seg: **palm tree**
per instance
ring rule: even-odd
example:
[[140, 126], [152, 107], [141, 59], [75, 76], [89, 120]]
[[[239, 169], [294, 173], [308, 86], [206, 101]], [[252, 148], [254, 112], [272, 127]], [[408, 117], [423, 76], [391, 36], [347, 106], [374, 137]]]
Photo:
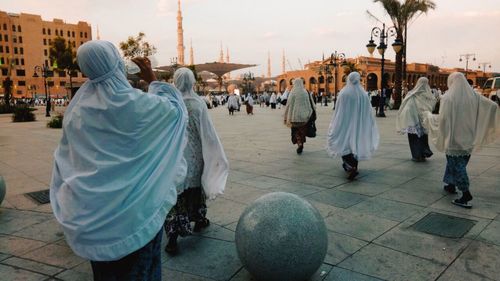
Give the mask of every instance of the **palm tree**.
[[417, 18], [422, 14], [426, 14], [430, 9], [435, 9], [436, 5], [433, 0], [404, 0], [403, 3], [398, 0], [372, 0], [376, 3], [380, 3], [383, 7], [385, 11], [390, 17], [393, 24], [397, 29], [396, 39], [398, 39], [402, 42], [404, 47], [402, 52], [396, 53], [395, 66], [396, 64], [395, 75], [395, 109], [398, 109], [401, 103], [402, 96], [401, 95], [402, 87], [403, 57], [404, 59], [404, 72], [406, 76], [406, 62], [407, 30], [408, 24]]

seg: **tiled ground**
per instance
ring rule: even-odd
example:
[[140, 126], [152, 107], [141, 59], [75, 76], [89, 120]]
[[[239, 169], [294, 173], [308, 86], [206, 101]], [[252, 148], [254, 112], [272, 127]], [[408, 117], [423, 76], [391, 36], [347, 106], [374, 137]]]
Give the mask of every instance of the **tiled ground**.
[[[250, 274], [243, 268], [236, 254], [234, 235], [238, 219], [245, 207], [259, 197], [270, 192], [283, 191], [294, 193], [305, 198], [315, 205], [325, 219], [329, 236], [329, 248], [324, 264], [310, 280], [500, 280], [500, 152], [500, 141], [472, 156], [469, 168], [474, 207], [471, 211], [450, 205], [453, 197], [443, 193], [441, 180], [445, 162], [444, 155], [436, 151], [430, 161], [423, 163], [411, 163], [406, 137], [394, 133], [395, 111], [389, 111], [387, 119], [377, 119], [381, 134], [381, 145], [374, 158], [360, 164], [361, 174], [356, 181], [348, 183], [337, 159], [329, 159], [324, 151], [325, 133], [332, 114], [331, 108], [318, 107], [318, 137], [307, 141], [303, 155], [298, 156], [290, 142], [290, 130], [282, 125], [281, 116], [283, 111], [257, 107], [254, 116], [248, 116], [241, 112], [229, 117], [225, 109], [215, 108], [211, 113], [230, 161], [231, 171], [225, 194], [209, 204], [208, 216], [213, 224], [200, 235], [180, 240], [180, 255], [173, 257], [163, 256], [163, 280], [252, 280]], [[0, 174], [5, 178], [8, 187], [7, 196], [0, 209], [0, 280], [92, 280], [89, 262], [73, 255], [52, 215], [49, 205], [37, 205], [22, 194], [47, 188], [52, 167], [52, 155], [62, 131], [45, 128], [46, 119], [41, 108], [37, 123], [10, 123], [10, 116], [0, 115]], [[412, 225], [431, 212], [440, 213], [475, 220], [475, 225], [462, 239], [445, 238], [415, 231]]]

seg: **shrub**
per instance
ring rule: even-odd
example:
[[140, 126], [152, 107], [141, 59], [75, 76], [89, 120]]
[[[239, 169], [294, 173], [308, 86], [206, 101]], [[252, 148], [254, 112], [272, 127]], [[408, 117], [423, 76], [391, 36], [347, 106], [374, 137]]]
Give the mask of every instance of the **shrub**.
[[34, 121], [36, 120], [35, 115], [33, 112], [35, 109], [30, 107], [26, 105], [21, 105], [13, 108], [13, 114], [12, 118], [13, 122], [27, 122]]
[[7, 106], [6, 104], [2, 103], [0, 103], [0, 114], [13, 113], [13, 111], [14, 107], [12, 106]]
[[50, 128], [62, 128], [63, 120], [64, 115], [60, 113], [58, 113], [58, 115], [53, 117], [47, 124], [47, 127]]

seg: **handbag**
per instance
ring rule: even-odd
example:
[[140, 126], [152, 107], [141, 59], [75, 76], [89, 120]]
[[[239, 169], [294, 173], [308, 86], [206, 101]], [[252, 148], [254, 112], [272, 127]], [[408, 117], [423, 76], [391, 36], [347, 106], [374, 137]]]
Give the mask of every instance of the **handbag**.
[[317, 128], [316, 127], [315, 123], [317, 116], [316, 117], [316, 112], [314, 108], [314, 106], [310, 99], [311, 108], [312, 106], [313, 111], [311, 115], [309, 120], [306, 125], [307, 125], [307, 129], [306, 136], [310, 138], [312, 138], [316, 137]]

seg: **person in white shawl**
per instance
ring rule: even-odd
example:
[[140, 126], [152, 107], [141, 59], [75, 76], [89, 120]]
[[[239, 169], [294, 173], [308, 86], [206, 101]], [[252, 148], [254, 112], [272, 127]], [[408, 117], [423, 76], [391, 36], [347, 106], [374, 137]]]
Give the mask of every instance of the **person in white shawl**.
[[251, 93], [247, 93], [247, 94], [245, 98], [246, 111], [248, 115], [253, 115], [253, 109], [254, 101]]
[[447, 164], [443, 180], [445, 184], [444, 189], [451, 194], [456, 194], [456, 187], [462, 192], [462, 197], [451, 202], [456, 205], [467, 208], [471, 208], [472, 196], [469, 189], [469, 180], [466, 169], [472, 152], [479, 150], [483, 146], [492, 143], [498, 138], [500, 133], [499, 112], [498, 107], [495, 103], [476, 93], [468, 83], [463, 73], [455, 72], [448, 77], [448, 91], [441, 98], [439, 115], [434, 115], [430, 112], [425, 112], [424, 123], [429, 132], [430, 138], [438, 150], [446, 154]]
[[360, 85], [360, 74], [357, 72], [353, 72], [348, 75], [346, 86], [340, 91], [337, 103], [337, 107], [331, 121], [328, 131], [326, 150], [331, 157], [342, 157], [344, 170], [348, 173], [348, 177], [351, 181], [358, 173], [358, 161], [370, 159], [372, 155], [377, 148], [379, 143], [379, 132], [371, 108], [371, 104], [367, 94]]
[[167, 214], [176, 201], [178, 187], [183, 183], [187, 168], [183, 155], [187, 118], [187, 111], [179, 91], [169, 84], [157, 81], [148, 59], [133, 59], [141, 70], [140, 75], [149, 85], [149, 94], [133, 88], [126, 79], [125, 65], [117, 49], [111, 42], [96, 40], [84, 44], [77, 50], [77, 58], [81, 71], [89, 78], [76, 93], [65, 112], [62, 138], [54, 154], [54, 165], [50, 188], [50, 201], [56, 219], [61, 225], [68, 244], [77, 255], [91, 261], [95, 280], [161, 280], [161, 246], [162, 226]]
[[[213, 125], [206, 106], [202, 99], [194, 92], [193, 87], [196, 81], [193, 72], [187, 68], [180, 68], [174, 72], [174, 84], [181, 92], [188, 112], [189, 118], [187, 129], [188, 142], [184, 152], [184, 156], [187, 162], [187, 173], [182, 192], [178, 197], [176, 205], [172, 208], [165, 221], [164, 226], [168, 241], [165, 251], [170, 254], [174, 254], [178, 252], [177, 240], [178, 236], [190, 235], [193, 231], [198, 232], [209, 225], [209, 221], [206, 217], [207, 209], [206, 198], [213, 199], [224, 191], [228, 175], [229, 165], [222, 145]], [[195, 222], [194, 230], [191, 227], [191, 222]]]
[[238, 95], [237, 97], [234, 93], [230, 93], [229, 95], [227, 104], [229, 112], [229, 115], [234, 115], [234, 111], [239, 109], [239, 102]]
[[399, 133], [408, 135], [408, 139], [413, 161], [422, 162], [433, 155], [428, 143], [428, 136], [423, 124], [423, 112], [429, 111], [432, 112], [436, 104], [436, 99], [433, 94], [429, 85], [429, 80], [425, 77], [420, 77], [415, 86], [404, 99], [400, 107], [396, 121], [396, 128]]
[[270, 104], [272, 109], [276, 109], [277, 97], [276, 93], [274, 91], [271, 95], [270, 100]]
[[316, 119], [316, 111], [311, 97], [304, 87], [304, 82], [300, 77], [293, 80], [293, 87], [289, 93], [284, 115], [284, 121], [285, 125], [291, 128], [291, 139], [293, 144], [298, 144], [297, 153], [301, 154], [303, 150], [304, 144], [306, 141], [306, 137], [309, 128]]

